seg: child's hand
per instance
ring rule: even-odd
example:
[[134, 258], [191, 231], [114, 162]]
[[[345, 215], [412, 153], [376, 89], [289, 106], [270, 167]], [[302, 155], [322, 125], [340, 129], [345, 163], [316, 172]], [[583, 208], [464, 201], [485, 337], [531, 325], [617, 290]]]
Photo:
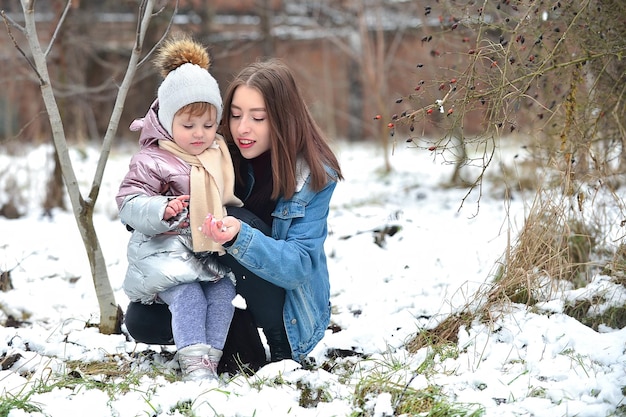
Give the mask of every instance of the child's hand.
[[204, 234], [215, 242], [222, 244], [231, 240], [238, 234], [241, 228], [241, 222], [236, 218], [232, 216], [227, 216], [220, 220], [215, 219], [212, 214], [208, 214], [202, 225], [201, 229]]
[[188, 207], [189, 203], [189, 195], [183, 195], [175, 198], [169, 201], [163, 216], [163, 220], [168, 220], [176, 216], [182, 212], [184, 208]]

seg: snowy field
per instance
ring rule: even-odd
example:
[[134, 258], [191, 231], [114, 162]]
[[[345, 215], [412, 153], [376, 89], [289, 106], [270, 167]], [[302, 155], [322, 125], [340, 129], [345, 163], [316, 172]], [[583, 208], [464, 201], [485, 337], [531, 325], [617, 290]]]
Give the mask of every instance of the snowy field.
[[[0, 156], [0, 206], [8, 200], [11, 190], [20, 189], [22, 208], [28, 215], [16, 220], [0, 219], [0, 271], [9, 272], [14, 288], [0, 294], [0, 335], [0, 401], [13, 406], [6, 414], [0, 404], [0, 416], [78, 416], [103, 417], [166, 416], [393, 416], [395, 399], [387, 391], [373, 392], [355, 401], [358, 385], [378, 371], [411, 391], [437, 385], [452, 405], [492, 416], [564, 417], [626, 416], [626, 329], [603, 328], [598, 333], [562, 313], [563, 300], [602, 290], [618, 305], [626, 302], [624, 287], [615, 285], [605, 276], [596, 276], [586, 289], [562, 293], [542, 306], [551, 314], [515, 305], [493, 323], [476, 323], [459, 331], [458, 356], [435, 359], [434, 372], [423, 374], [417, 372], [429, 352], [426, 347], [411, 355], [404, 346], [419, 329], [434, 327], [440, 319], [463, 307], [488, 282], [506, 246], [521, 226], [527, 201], [517, 194], [505, 205], [498, 187], [485, 184], [479, 206], [474, 194], [460, 207], [466, 191], [441, 186], [453, 171], [426, 151], [399, 144], [390, 157], [394, 172], [383, 176], [381, 150], [372, 146], [345, 143], [336, 147], [347, 180], [339, 184], [332, 201], [326, 250], [329, 258], [334, 326], [342, 331], [328, 333], [311, 355], [317, 364], [325, 364], [331, 351], [348, 351], [354, 354], [338, 359], [336, 369], [304, 369], [292, 360], [268, 365], [253, 376], [225, 376], [220, 383], [182, 382], [174, 378], [139, 376], [131, 381], [120, 377], [118, 390], [102, 389], [96, 382], [116, 383], [108, 377], [85, 375], [95, 383], [64, 383], [78, 362], [117, 361], [134, 373], [156, 364], [175, 374], [177, 365], [171, 359], [171, 347], [139, 345], [125, 335], [102, 335], [90, 324], [98, 322], [98, 306], [86, 256], [72, 213], [55, 211], [52, 218], [42, 217], [40, 208], [51, 149], [40, 147], [21, 157]], [[119, 182], [125, 173], [130, 155], [120, 151], [111, 153], [94, 218], [118, 304], [125, 308], [128, 301], [121, 288], [126, 266], [126, 244], [129, 234], [117, 219], [114, 198]], [[85, 191], [91, 182], [98, 150], [72, 153], [77, 175]], [[309, 407], [300, 404], [303, 385], [325, 395]], [[14, 328], [7, 318], [24, 323]], [[143, 351], [157, 354], [137, 355]]]

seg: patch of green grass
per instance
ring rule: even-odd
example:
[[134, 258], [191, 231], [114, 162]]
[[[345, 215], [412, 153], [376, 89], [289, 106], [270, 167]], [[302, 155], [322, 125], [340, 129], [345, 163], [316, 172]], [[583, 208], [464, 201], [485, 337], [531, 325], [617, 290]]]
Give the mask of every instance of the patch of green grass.
[[[129, 362], [120, 358], [110, 357], [102, 361], [95, 362], [67, 361], [65, 365], [66, 372], [57, 374], [48, 374], [44, 377], [37, 378], [30, 376], [30, 380], [22, 386], [21, 390], [17, 392], [4, 392], [0, 394], [0, 417], [7, 417], [10, 410], [18, 409], [28, 412], [41, 412], [42, 410], [39, 404], [31, 401], [31, 397], [36, 394], [48, 393], [56, 389], [68, 389], [74, 391], [79, 389], [98, 390], [107, 394], [109, 398], [113, 399], [122, 394], [132, 391], [137, 391], [141, 385], [141, 380], [145, 375], [153, 378], [160, 376], [175, 379], [171, 372], [166, 369], [152, 365], [145, 370], [140, 371], [131, 369]], [[149, 398], [150, 393], [142, 392]], [[23, 375], [28, 378], [30, 375]]]
[[324, 402], [331, 402], [333, 398], [323, 387], [314, 387], [307, 383], [300, 381], [296, 382], [296, 388], [300, 391], [299, 405], [304, 408], [316, 408], [319, 403]]
[[176, 406], [175, 406], [170, 409], [170, 414], [177, 412], [181, 415], [187, 417], [196, 417], [195, 413], [193, 411], [193, 402], [190, 400], [185, 400], [187, 401], [182, 401], [176, 404]]
[[41, 412], [39, 405], [29, 400], [31, 396], [36, 393], [36, 390], [32, 389], [27, 390], [25, 385], [21, 391], [15, 394], [3, 393], [0, 396], [0, 417], [7, 417], [10, 411], [18, 409], [30, 413]]
[[445, 359], [458, 357], [458, 349], [450, 344], [436, 345], [436, 349], [429, 348], [429, 352], [423, 362], [416, 367], [411, 368], [407, 361], [389, 354], [379, 358], [364, 360], [357, 364], [354, 382], [355, 386], [353, 398], [353, 405], [360, 411], [353, 416], [370, 416], [371, 400], [383, 393], [391, 394], [391, 402], [395, 415], [425, 416], [438, 417], [478, 417], [484, 415], [484, 410], [482, 406], [471, 404], [460, 404], [447, 397], [439, 386], [430, 384], [422, 388], [416, 388], [410, 385], [418, 375], [427, 377], [436, 373], [436, 367]]
[[599, 303], [598, 301], [590, 300], [580, 300], [573, 303], [567, 304], [564, 307], [564, 313], [574, 318], [583, 324], [597, 331], [599, 326], [603, 324], [611, 328], [618, 329], [626, 327], [626, 305], [609, 307], [600, 314], [595, 315], [590, 313], [591, 308]]

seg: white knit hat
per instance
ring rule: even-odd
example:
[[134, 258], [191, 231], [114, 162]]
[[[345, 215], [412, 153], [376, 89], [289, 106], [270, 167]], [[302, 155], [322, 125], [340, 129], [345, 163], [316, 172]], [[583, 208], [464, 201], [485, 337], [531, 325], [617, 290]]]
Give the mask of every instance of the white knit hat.
[[171, 71], [167, 76], [158, 89], [158, 98], [159, 104], [158, 117], [161, 123], [171, 136], [174, 116], [178, 110], [187, 105], [196, 102], [207, 102], [213, 105], [217, 111], [217, 118], [216, 123], [221, 122], [222, 112], [222, 99], [217, 81], [213, 78], [207, 70], [202, 68], [198, 65], [190, 63], [186, 63]]

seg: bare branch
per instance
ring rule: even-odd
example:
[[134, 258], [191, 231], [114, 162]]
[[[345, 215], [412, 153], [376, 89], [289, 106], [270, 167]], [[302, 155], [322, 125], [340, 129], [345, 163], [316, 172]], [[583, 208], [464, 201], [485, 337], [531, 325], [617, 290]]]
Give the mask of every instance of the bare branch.
[[52, 36], [49, 44], [48, 47], [44, 53], [44, 56], [47, 57], [55, 41], [60, 29], [62, 26], [69, 11], [71, 4], [71, 0], [67, 0], [66, 6], [61, 17], [60, 18], [58, 23]]
[[141, 13], [139, 17], [138, 29], [136, 35], [135, 43], [125, 75], [118, 92], [111, 117], [103, 142], [102, 149], [94, 177], [91, 190], [89, 194], [89, 201], [95, 204], [106, 165], [112, 143], [119, 124], [125, 101], [133, 79], [138, 67], [143, 44], [152, 14], [153, 7], [156, 0], [143, 0], [140, 7]]
[[[169, 33], [173, 23], [173, 19], [176, 15], [178, 10], [179, 1], [176, 0], [174, 7], [173, 13], [163, 34], [159, 41], [155, 43], [151, 49], [142, 60], [138, 62], [137, 67], [141, 67], [145, 62], [150, 57], [163, 41]], [[139, 34], [141, 30], [141, 26], [145, 26], [143, 22], [140, 22], [137, 29], [137, 39], [139, 39]], [[164, 10], [162, 8], [153, 15], [156, 15], [160, 14]], [[142, 44], [144, 39], [141, 39]]]
[[11, 26], [8, 24], [10, 20], [14, 26], [20, 28], [21, 31], [24, 32], [24, 28], [16, 24], [8, 17], [4, 11], [1, 11], [7, 30], [7, 32], [13, 43], [15, 47], [18, 51], [25, 59], [28, 63], [31, 68], [33, 69], [37, 76], [41, 85], [44, 83], [43, 79], [39, 73], [34, 62], [30, 59], [28, 57], [18, 44], [11, 29]]
[[25, 28], [15, 21], [9, 16], [8, 16], [4, 10], [3, 9], [0, 13], [1, 13], [6, 25], [10, 22], [11, 26], [18, 28], [21, 32], [24, 32]]

